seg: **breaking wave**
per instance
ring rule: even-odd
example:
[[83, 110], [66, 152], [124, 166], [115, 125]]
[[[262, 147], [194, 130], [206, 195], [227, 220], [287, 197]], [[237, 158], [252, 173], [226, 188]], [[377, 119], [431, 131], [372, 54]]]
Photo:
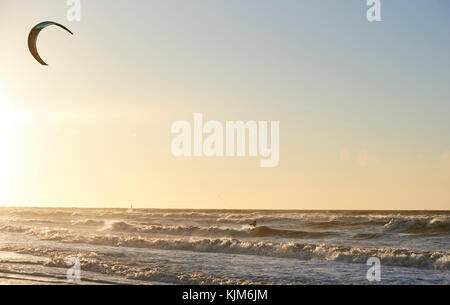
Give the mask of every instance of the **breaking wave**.
[[241, 229], [237, 229], [226, 227], [222, 227], [212, 226], [208, 227], [186, 226], [148, 225], [150, 226], [135, 226], [122, 221], [111, 223], [106, 229], [111, 231], [120, 232], [129, 232], [145, 234], [158, 234], [184, 236], [210, 236], [233, 237], [267, 237], [290, 238], [301, 238], [310, 239], [332, 237], [339, 235], [337, 232], [312, 232], [292, 230], [275, 229], [265, 226], [255, 227], [245, 226]]
[[91, 244], [121, 247], [149, 248], [156, 249], [222, 253], [253, 255], [306, 260], [318, 259], [317, 260], [340, 261], [350, 263], [366, 263], [368, 258], [373, 257], [378, 257], [383, 264], [395, 266], [411, 267], [444, 270], [450, 270], [450, 254], [439, 251], [415, 251], [407, 249], [395, 248], [373, 248], [353, 247], [321, 244], [319, 245], [312, 244], [267, 242], [261, 241], [257, 242], [226, 238], [220, 239], [146, 239], [141, 237], [101, 236], [94, 236], [87, 238], [83, 238], [71, 241]]
[[450, 218], [437, 218], [399, 218], [393, 219], [382, 228], [387, 232], [410, 233], [420, 234], [435, 233], [439, 233], [450, 234]]

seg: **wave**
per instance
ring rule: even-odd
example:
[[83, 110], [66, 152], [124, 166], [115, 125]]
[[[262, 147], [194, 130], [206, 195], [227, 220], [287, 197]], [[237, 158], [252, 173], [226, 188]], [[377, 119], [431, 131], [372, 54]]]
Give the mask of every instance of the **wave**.
[[352, 237], [355, 239], [367, 240], [374, 239], [382, 238], [382, 237], [386, 235], [382, 233], [360, 233], [356, 234]]
[[[393, 215], [335, 215], [297, 214], [289, 216], [283, 215], [259, 215], [237, 214], [223, 215], [219, 214], [217, 218], [205, 215], [200, 218], [191, 217], [185, 218], [191, 222], [201, 224], [204, 229], [206, 224], [210, 227], [220, 227], [221, 224], [228, 225], [247, 225], [255, 220], [262, 227], [276, 227], [281, 226], [299, 229], [306, 231], [309, 229], [316, 230], [336, 230], [338, 231], [373, 228], [384, 232], [401, 233], [418, 233], [426, 234], [433, 233], [450, 234], [450, 217], [446, 216], [433, 217]], [[176, 224], [180, 222], [180, 218], [172, 217], [175, 215], [166, 215], [165, 221], [174, 220], [172, 224]], [[145, 219], [149, 223], [158, 218]], [[145, 221], [141, 223], [145, 224]]]
[[69, 217], [77, 215], [77, 212], [58, 210], [36, 209], [13, 209], [7, 213], [8, 216], [27, 217]]
[[20, 226], [8, 225], [0, 225], [0, 230], [1, 232], [18, 233], [23, 233], [28, 231], [29, 229], [29, 227]]
[[106, 223], [103, 221], [101, 221], [89, 219], [87, 220], [72, 221], [71, 224], [75, 226], [102, 226]]
[[[5, 246], [0, 248], [0, 251], [5, 251], [45, 258], [46, 259], [34, 262], [25, 261], [21, 262], [16, 260], [10, 261], [0, 261], [3, 264], [23, 264], [47, 267], [61, 268], [67, 269], [67, 257], [76, 257], [80, 262], [82, 269], [81, 277], [82, 283], [113, 284], [126, 284], [132, 281], [140, 281], [157, 283], [184, 284], [196, 285], [203, 284], [226, 284], [230, 285], [245, 284], [276, 284], [275, 282], [265, 281], [248, 281], [244, 279], [236, 278], [230, 278], [223, 275], [217, 274], [213, 276], [200, 271], [190, 272], [177, 268], [176, 264], [172, 267], [158, 264], [141, 263], [134, 261], [130, 263], [117, 256], [111, 255], [113, 253], [104, 254], [93, 252], [81, 252], [77, 250], [50, 249], [34, 247], [30, 248], [17, 246]], [[36, 272], [37, 271], [28, 272], [25, 270], [15, 271], [10, 268], [4, 269], [0, 268], [0, 273], [13, 274], [24, 276], [38, 276], [43, 278], [45, 282], [54, 283], [58, 283], [57, 280], [63, 280], [65, 282], [66, 276], [56, 272], [52, 273]], [[98, 274], [108, 275], [106, 278], [99, 277]], [[86, 273], [95, 273], [95, 277]]]
[[[202, 237], [220, 237], [243, 238], [262, 238], [267, 237], [297, 239], [320, 239], [332, 237], [336, 237], [339, 233], [331, 232], [311, 232], [291, 230], [274, 229], [264, 226], [254, 228], [249, 226], [245, 226], [241, 229], [236, 229], [224, 227], [169, 226], [165, 225], [136, 226], [121, 221], [117, 221], [103, 227], [99, 231], [118, 233], [127, 233], [151, 235], [167, 235], [185, 237], [191, 237], [195, 236]], [[61, 227], [40, 227], [13, 225], [0, 225], [0, 232], [19, 233], [25, 233], [39, 238], [43, 240], [63, 241], [71, 237], [76, 236], [76, 231]], [[72, 223], [73, 226], [84, 227], [97, 227], [105, 224], [101, 221], [88, 220]]]
[[251, 217], [247, 215], [229, 215], [215, 219], [215, 223], [236, 224], [247, 224], [256, 221], [260, 224], [275, 226], [295, 226], [316, 229], [340, 229], [340, 230], [371, 226], [376, 227], [382, 227], [389, 223], [393, 219], [404, 219], [404, 216], [396, 215], [337, 215], [315, 214], [294, 214], [290, 216], [280, 215], [258, 215]]
[[97, 235], [86, 238], [80, 238], [71, 242], [85, 243], [99, 245], [121, 247], [146, 248], [169, 250], [179, 250], [199, 252], [208, 252], [251, 255], [298, 259], [301, 260], [317, 260], [338, 261], [350, 263], [366, 263], [369, 257], [377, 257], [381, 260], [382, 264], [394, 266], [411, 267], [442, 270], [450, 270], [450, 254], [446, 252], [436, 251], [415, 251], [407, 249], [395, 248], [372, 248], [341, 246], [337, 245], [288, 243], [277, 242], [253, 241], [247, 241], [227, 238], [217, 239], [161, 239], [157, 238], [151, 239], [147, 239], [140, 237], [112, 236]]
[[401, 218], [393, 219], [383, 227], [384, 231], [388, 232], [405, 233], [424, 234], [437, 233], [446, 234], [450, 234], [450, 218], [446, 217], [437, 217], [435, 218]]
[[138, 233], [186, 236], [190, 236], [194, 235], [199, 236], [210, 236], [233, 237], [251, 238], [252, 237], [266, 237], [289, 238], [303, 238], [308, 239], [332, 237], [339, 235], [338, 233], [332, 232], [312, 232], [292, 230], [275, 229], [266, 226], [262, 226], [254, 228], [249, 226], [245, 226], [241, 229], [237, 229], [226, 227], [222, 227], [212, 226], [208, 227], [186, 226], [171, 226], [163, 225], [135, 226], [122, 221], [111, 223], [106, 229], [111, 231], [120, 232], [129, 232]]

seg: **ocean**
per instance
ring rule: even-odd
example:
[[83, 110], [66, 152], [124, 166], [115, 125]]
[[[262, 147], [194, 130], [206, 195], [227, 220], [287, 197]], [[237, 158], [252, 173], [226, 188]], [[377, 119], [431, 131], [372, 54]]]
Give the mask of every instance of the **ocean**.
[[[5, 208], [0, 208], [0, 284], [270, 284], [450, 284], [450, 211], [322, 211], [202, 210], [126, 209]], [[367, 262], [371, 256], [380, 259], [380, 282], [369, 282], [366, 275], [371, 267]], [[71, 257], [79, 261], [80, 282], [67, 281], [68, 261]]]

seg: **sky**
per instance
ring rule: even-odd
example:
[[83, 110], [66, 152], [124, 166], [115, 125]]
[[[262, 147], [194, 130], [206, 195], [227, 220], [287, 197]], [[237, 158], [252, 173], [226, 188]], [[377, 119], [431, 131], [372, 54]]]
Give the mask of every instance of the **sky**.
[[[367, 1], [299, 0], [271, 1], [267, 0], [127, 1], [113, 0], [81, 1], [81, 21], [68, 21], [66, 1], [42, 0], [2, 0], [0, 6], [0, 35], [3, 39], [0, 58], [0, 205], [119, 208], [132, 206], [142, 208], [281, 209], [450, 209], [450, 3], [446, 0], [381, 0], [381, 22], [367, 22]], [[280, 121], [280, 158], [277, 168], [260, 168], [259, 157], [174, 157], [170, 149], [172, 140], [171, 125], [178, 120], [192, 121], [194, 112], [203, 112], [204, 120], [231, 121]], [[49, 67], [39, 66], [27, 49], [27, 34], [36, 23], [48, 20], [62, 23], [74, 32], [74, 37], [56, 27], [48, 27], [39, 37], [38, 50]]]

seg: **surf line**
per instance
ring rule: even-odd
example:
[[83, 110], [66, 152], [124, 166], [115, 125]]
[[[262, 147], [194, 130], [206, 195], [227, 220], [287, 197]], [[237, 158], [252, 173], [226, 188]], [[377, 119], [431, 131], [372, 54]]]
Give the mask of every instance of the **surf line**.
[[203, 113], [193, 113], [193, 127], [189, 121], [176, 121], [172, 124], [171, 129], [172, 134], [177, 134], [171, 144], [171, 152], [176, 157], [200, 157], [204, 156], [209, 157], [232, 157], [236, 156], [241, 157], [248, 156], [252, 157], [261, 156], [260, 167], [276, 167], [279, 162], [279, 121], [270, 121], [270, 148], [269, 145], [269, 137], [268, 133], [269, 125], [269, 121], [255, 121], [251, 120], [244, 123], [243, 121], [226, 121], [224, 125], [220, 121], [211, 120], [203, 123]]

